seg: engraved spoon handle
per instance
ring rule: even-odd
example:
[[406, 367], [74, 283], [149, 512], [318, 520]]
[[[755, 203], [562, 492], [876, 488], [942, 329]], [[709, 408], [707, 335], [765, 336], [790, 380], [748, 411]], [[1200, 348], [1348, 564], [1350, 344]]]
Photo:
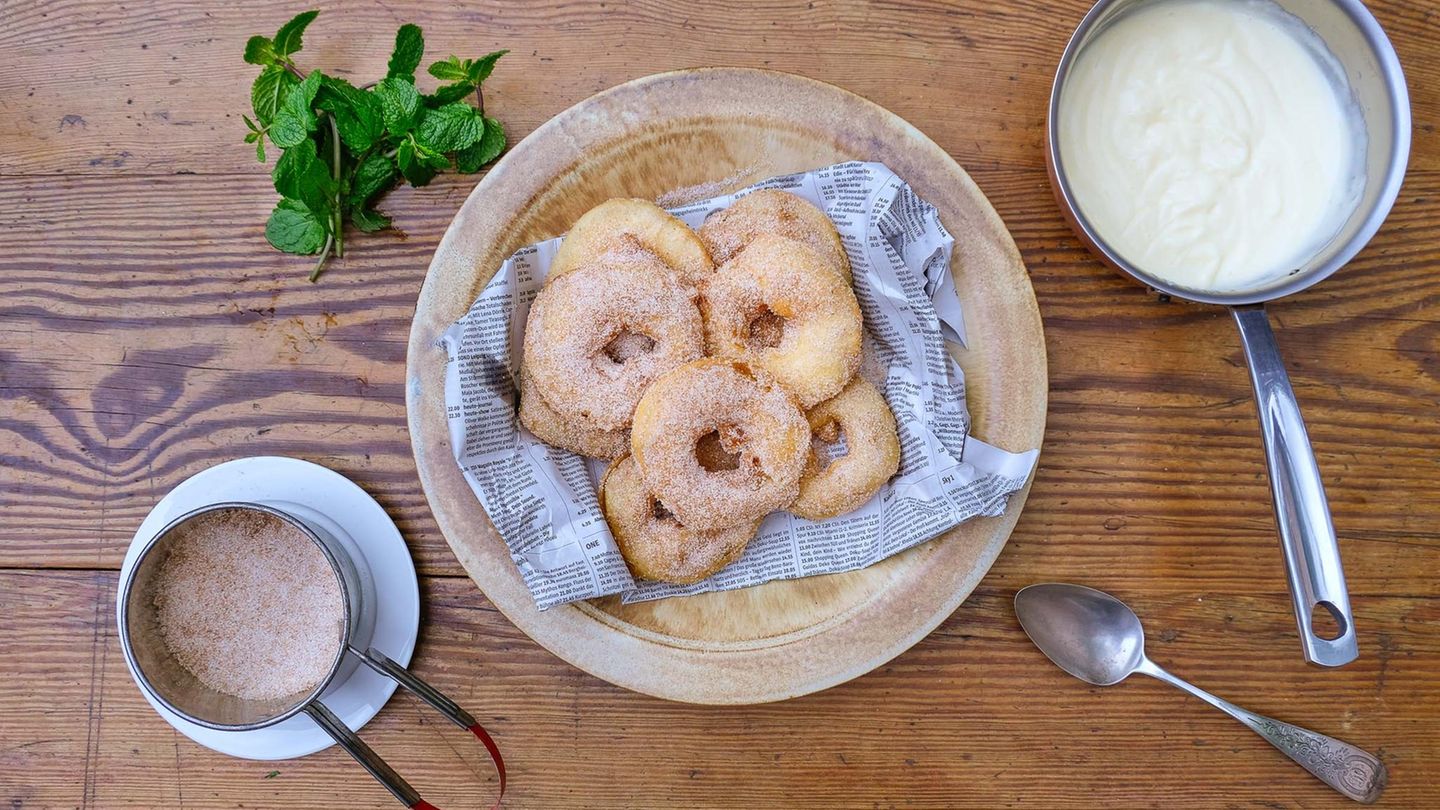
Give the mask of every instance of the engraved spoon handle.
[[1248, 727], [1309, 772], [1346, 797], [1365, 804], [1370, 804], [1377, 800], [1388, 782], [1388, 774], [1382, 762], [1372, 754], [1348, 743], [1244, 709], [1209, 693], [1173, 675], [1145, 658], [1136, 671], [1149, 675], [1183, 690], [1222, 710]]

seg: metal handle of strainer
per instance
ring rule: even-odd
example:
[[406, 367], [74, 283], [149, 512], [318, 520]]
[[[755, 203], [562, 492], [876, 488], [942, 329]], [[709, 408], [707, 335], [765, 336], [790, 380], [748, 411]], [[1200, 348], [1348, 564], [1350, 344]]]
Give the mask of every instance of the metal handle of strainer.
[[[471, 715], [440, 692], [374, 648], [363, 651], [349, 646], [346, 650], [377, 672], [391, 678], [460, 727], [469, 731], [484, 745], [496, 766], [499, 782], [499, 794], [490, 810], [498, 810], [505, 791], [506, 775], [504, 763], [496, 743]], [[423, 800], [417, 791], [396, 772], [372, 749], [317, 699], [305, 705], [304, 712], [328, 734], [353, 758], [400, 801], [413, 810], [437, 810], [434, 806]]]

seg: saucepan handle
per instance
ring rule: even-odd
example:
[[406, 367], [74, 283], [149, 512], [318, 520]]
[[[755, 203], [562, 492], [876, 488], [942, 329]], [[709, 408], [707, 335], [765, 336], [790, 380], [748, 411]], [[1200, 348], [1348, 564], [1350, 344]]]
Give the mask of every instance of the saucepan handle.
[[[505, 767], [496, 743], [474, 718], [443, 694], [374, 648], [363, 651], [351, 647], [347, 650], [378, 672], [394, 680], [452, 721], [469, 731], [485, 746], [496, 767], [499, 779], [499, 794], [491, 808], [496, 810], [501, 806], [506, 782]], [[438, 810], [426, 801], [376, 753], [318, 700], [307, 705], [304, 711], [368, 772], [402, 803], [413, 810]]]
[[[1282, 544], [1293, 602], [1305, 659], [1324, 666], [1339, 666], [1354, 660], [1358, 653], [1352, 614], [1339, 551], [1324, 488], [1302, 417], [1263, 305], [1233, 308], [1253, 383], [1272, 493], [1273, 505]], [[1341, 633], [1329, 639], [1317, 635], [1310, 619], [1318, 604], [1333, 617]]]

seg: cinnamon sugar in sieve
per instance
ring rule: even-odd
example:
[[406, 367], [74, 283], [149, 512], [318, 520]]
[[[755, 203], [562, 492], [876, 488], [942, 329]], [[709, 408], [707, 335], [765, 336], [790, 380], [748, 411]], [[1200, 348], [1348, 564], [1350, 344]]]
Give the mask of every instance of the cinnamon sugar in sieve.
[[275, 699], [311, 690], [328, 675], [341, 645], [343, 615], [342, 596], [336, 576], [325, 555], [304, 533], [280, 518], [260, 511], [233, 509], [203, 514], [177, 528], [170, 552], [155, 580], [153, 597], [160, 636], [176, 660], [209, 688], [243, 699]]

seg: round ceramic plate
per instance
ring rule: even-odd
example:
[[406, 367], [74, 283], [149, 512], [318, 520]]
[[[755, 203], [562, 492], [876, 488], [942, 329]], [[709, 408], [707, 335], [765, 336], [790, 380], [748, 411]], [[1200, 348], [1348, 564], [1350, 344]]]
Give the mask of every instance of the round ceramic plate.
[[445, 352], [435, 346], [438, 336], [464, 313], [503, 260], [519, 247], [561, 234], [588, 209], [611, 197], [655, 198], [678, 189], [703, 188], [702, 198], [722, 194], [765, 178], [853, 159], [884, 162], [937, 209], [956, 242], [951, 270], [966, 314], [968, 348], [954, 350], [965, 374], [975, 436], [1014, 451], [1040, 447], [1044, 428], [1047, 386], [1044, 340], [1034, 294], [1014, 243], [998, 216], [971, 179], [939, 146], [897, 116], [840, 88], [792, 75], [746, 69], [706, 69], [654, 75], [602, 92], [553, 118], [512, 149], [482, 180], [461, 208], [438, 248], [419, 297], [408, 350], [408, 415], [417, 467], [431, 507], [451, 547], [476, 583], [514, 624], [556, 655], [614, 684], [669, 699], [703, 703], [758, 703], [807, 694], [868, 672], [913, 645], [946, 618], [975, 587], [1005, 543], [1029, 491], [1013, 494], [1004, 516], [970, 521], [927, 543], [860, 571], [772, 583], [753, 588], [627, 605], [612, 597], [539, 611], [477, 498], [466, 483], [448, 445], [443, 389]]
[[[404, 667], [409, 663], [419, 632], [419, 589], [413, 562], [402, 536], [382, 507], [357, 485], [336, 472], [310, 462], [284, 457], [253, 457], [226, 462], [191, 476], [162, 498], [142, 522], [122, 564], [120, 580], [128, 578], [144, 543], [174, 518], [200, 507], [227, 501], [248, 501], [271, 505], [318, 525], [346, 546], [360, 570], [363, 588], [373, 585], [376, 608], [371, 644]], [[271, 727], [250, 731], [221, 731], [194, 724], [173, 713], [141, 688], [153, 708], [178, 731], [201, 745], [232, 756], [258, 760], [283, 760], [307, 755], [335, 744], [309, 717], [297, 715]], [[360, 665], [344, 680], [331, 685], [321, 700], [350, 728], [357, 731], [379, 711], [397, 688], [396, 682]]]

